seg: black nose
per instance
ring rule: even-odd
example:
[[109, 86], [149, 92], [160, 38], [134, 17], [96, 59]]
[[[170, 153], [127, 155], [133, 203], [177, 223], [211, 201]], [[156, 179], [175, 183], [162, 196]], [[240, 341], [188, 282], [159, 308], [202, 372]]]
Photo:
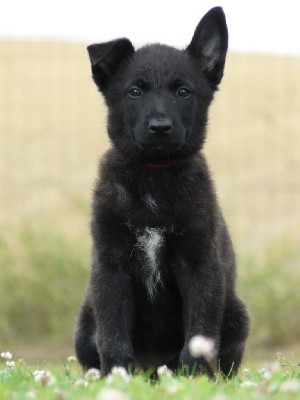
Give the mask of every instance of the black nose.
[[172, 124], [170, 119], [166, 118], [161, 118], [163, 119], [151, 119], [149, 123], [149, 128], [151, 132], [156, 133], [164, 133], [170, 131], [172, 128]]

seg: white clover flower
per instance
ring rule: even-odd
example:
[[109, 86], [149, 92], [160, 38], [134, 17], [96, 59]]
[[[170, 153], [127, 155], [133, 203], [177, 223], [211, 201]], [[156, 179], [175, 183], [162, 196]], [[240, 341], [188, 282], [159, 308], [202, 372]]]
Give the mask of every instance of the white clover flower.
[[1, 358], [8, 360], [12, 359], [12, 353], [8, 351], [6, 352], [1, 352], [1, 355], [0, 353]]
[[85, 380], [82, 379], [75, 381], [75, 386], [82, 386], [86, 387], [88, 386], [88, 382]]
[[16, 367], [15, 366], [15, 361], [6, 361], [6, 366], [12, 368]]
[[94, 381], [100, 379], [100, 370], [95, 368], [90, 368], [85, 374], [85, 379], [89, 381]]
[[129, 395], [119, 390], [112, 388], [103, 388], [98, 394], [96, 398], [96, 400], [130, 400], [130, 399]]
[[58, 400], [66, 400], [67, 398], [67, 394], [63, 391], [59, 389], [55, 389], [54, 394], [55, 392], [55, 399]]
[[264, 379], [269, 380], [272, 378], [273, 372], [269, 369], [265, 369], [262, 373]]
[[262, 375], [264, 379], [269, 380], [272, 378], [273, 374], [280, 370], [280, 365], [278, 361], [276, 361], [259, 370], [259, 371]]
[[253, 388], [257, 387], [257, 384], [252, 381], [248, 380], [245, 381], [241, 383], [241, 387], [246, 388]]
[[110, 374], [107, 375], [106, 379], [106, 383], [109, 385], [113, 384], [115, 381], [115, 377], [114, 375], [110, 373]]
[[45, 373], [45, 371], [43, 370], [38, 370], [40, 369], [36, 370], [33, 372], [33, 376], [35, 376], [41, 373]]
[[216, 354], [215, 343], [212, 339], [205, 337], [201, 335], [196, 335], [190, 340], [189, 345], [189, 350], [192, 356], [196, 358], [202, 356], [209, 361], [213, 359], [214, 358]]
[[264, 366], [264, 368], [260, 369], [259, 372], [263, 374], [264, 372], [269, 371], [274, 373], [275, 372], [279, 371], [280, 369], [280, 365], [278, 361], [276, 361], [274, 362]]
[[182, 391], [182, 385], [179, 383], [175, 381], [167, 385], [165, 391], [166, 389], [166, 392], [170, 395], [177, 394], [181, 389]]
[[69, 356], [67, 359], [68, 362], [71, 363], [77, 361], [77, 358], [74, 356]]
[[298, 380], [294, 379], [292, 379], [284, 382], [281, 387], [281, 391], [284, 392], [292, 393], [296, 393], [300, 392], [300, 383]]
[[111, 383], [113, 382], [115, 377], [117, 378], [119, 377], [125, 382], [129, 382], [130, 378], [129, 374], [128, 374], [126, 369], [124, 367], [114, 366], [111, 371], [111, 375], [110, 373], [107, 378], [107, 383]]
[[164, 366], [161, 366], [157, 368], [157, 372], [158, 376], [172, 376], [172, 374], [171, 369], [170, 371], [166, 365], [162, 365]]
[[111, 371], [112, 374], [114, 375], [118, 375], [123, 377], [127, 377], [128, 375], [128, 374], [125, 368], [123, 367], [118, 366], [114, 366]]
[[42, 369], [35, 369], [37, 370], [33, 371], [32, 375], [35, 376], [42, 372], [46, 372]]
[[220, 394], [216, 394], [211, 400], [227, 400], [227, 398], [225, 394], [221, 393]]
[[120, 379], [124, 382], [128, 383], [130, 381], [130, 377], [127, 372], [125, 368], [121, 367], [113, 367], [110, 374], [107, 375], [106, 382], [108, 384], [112, 384], [119, 380]]
[[35, 391], [33, 390], [29, 390], [26, 394], [26, 396], [25, 394], [26, 399], [35, 399], [37, 395]]
[[250, 370], [246, 368], [242, 370], [242, 375], [243, 379], [247, 380], [248, 379], [249, 379], [250, 374]]
[[55, 379], [51, 372], [42, 370], [38, 370], [34, 372], [34, 379], [35, 381], [43, 386], [50, 386], [54, 384], [55, 383]]

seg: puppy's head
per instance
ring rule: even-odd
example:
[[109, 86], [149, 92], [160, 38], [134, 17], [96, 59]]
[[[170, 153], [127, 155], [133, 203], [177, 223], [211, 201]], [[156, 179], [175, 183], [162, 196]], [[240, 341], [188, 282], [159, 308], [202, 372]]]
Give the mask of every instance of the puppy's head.
[[182, 158], [192, 154], [199, 150], [204, 142], [208, 108], [219, 83], [222, 79], [228, 43], [228, 35], [224, 13], [219, 6], [210, 10], [201, 20], [196, 29], [191, 42], [185, 50], [178, 50], [172, 47], [156, 44], [143, 47], [136, 51], [130, 41], [125, 38], [104, 43], [89, 45], [88, 50], [92, 67], [93, 79], [105, 98], [108, 108], [108, 133], [114, 145], [127, 157], [139, 160], [160, 160]]

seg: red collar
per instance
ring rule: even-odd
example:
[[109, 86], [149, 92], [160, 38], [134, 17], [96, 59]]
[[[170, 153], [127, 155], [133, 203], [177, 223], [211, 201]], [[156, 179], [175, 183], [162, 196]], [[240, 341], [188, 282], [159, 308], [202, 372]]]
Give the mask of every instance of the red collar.
[[169, 162], [163, 163], [139, 163], [139, 165], [144, 167], [151, 168], [156, 168], [156, 169], [160, 168], [164, 168], [172, 166], [176, 164], [177, 164], [178, 160], [174, 160]]

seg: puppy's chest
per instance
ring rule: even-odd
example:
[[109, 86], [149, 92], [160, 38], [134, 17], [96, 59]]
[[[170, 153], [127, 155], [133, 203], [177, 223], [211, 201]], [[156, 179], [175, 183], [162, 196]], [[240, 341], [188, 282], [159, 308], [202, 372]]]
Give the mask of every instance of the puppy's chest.
[[143, 193], [134, 193], [130, 196], [128, 205], [124, 207], [126, 225], [134, 237], [134, 243], [132, 252], [137, 262], [139, 275], [143, 282], [150, 300], [154, 301], [159, 289], [164, 288], [166, 271], [165, 268], [170, 234], [174, 231], [174, 225], [170, 217], [171, 210], [166, 207], [166, 199], [162, 199], [158, 196], [149, 192]]
[[139, 266], [139, 274], [143, 281], [151, 301], [155, 299], [158, 289], [164, 286], [163, 277], [163, 269], [164, 255], [166, 243], [166, 239], [165, 230], [161, 228], [146, 227], [143, 229], [135, 229], [135, 235], [136, 241], [133, 250]]
[[158, 184], [156, 188], [150, 188], [153, 190], [142, 190], [138, 186], [129, 188], [119, 183], [115, 185], [115, 201], [117, 210], [125, 219], [130, 221], [135, 227], [158, 226], [169, 229], [182, 219], [182, 214], [185, 214], [186, 206], [188, 206], [189, 198], [182, 199], [179, 193], [176, 195], [169, 191], [164, 189], [162, 184]]
[[171, 274], [169, 262], [172, 247], [175, 241], [182, 236], [186, 228], [185, 224], [175, 198], [172, 199], [171, 196], [164, 196], [158, 192], [154, 193], [149, 191], [142, 192], [138, 190], [134, 192], [127, 190], [123, 185], [117, 185], [116, 190], [119, 211], [124, 219], [125, 224], [133, 238], [133, 244], [131, 250], [131, 258], [136, 261], [134, 274], [137, 274], [137, 278], [143, 280], [141, 282], [146, 289], [148, 298], [154, 302], [160, 289], [166, 289], [167, 281]]

